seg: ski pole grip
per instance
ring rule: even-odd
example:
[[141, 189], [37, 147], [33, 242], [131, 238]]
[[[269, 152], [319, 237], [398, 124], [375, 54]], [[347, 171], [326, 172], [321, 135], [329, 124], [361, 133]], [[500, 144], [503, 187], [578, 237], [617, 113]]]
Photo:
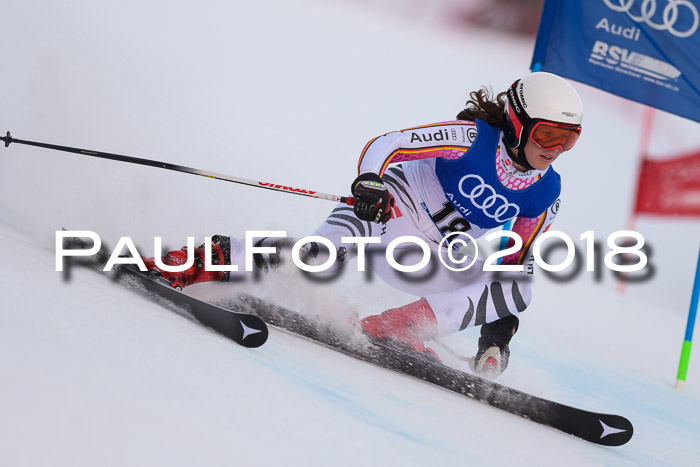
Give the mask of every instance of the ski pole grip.
[[341, 202], [342, 202], [349, 206], [354, 206], [355, 202], [355, 198], [353, 197], [341, 197]]

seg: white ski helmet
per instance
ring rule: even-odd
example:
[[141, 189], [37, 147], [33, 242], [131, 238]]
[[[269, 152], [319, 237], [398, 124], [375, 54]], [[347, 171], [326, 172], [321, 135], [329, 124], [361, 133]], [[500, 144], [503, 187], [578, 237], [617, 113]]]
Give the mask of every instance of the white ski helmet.
[[514, 82], [507, 92], [508, 105], [506, 111], [506, 117], [503, 130], [506, 142], [511, 148], [518, 149], [524, 146], [535, 124], [539, 121], [555, 122], [575, 126], [580, 130], [583, 114], [583, 106], [580, 96], [570, 83], [557, 75], [546, 72], [534, 72]]

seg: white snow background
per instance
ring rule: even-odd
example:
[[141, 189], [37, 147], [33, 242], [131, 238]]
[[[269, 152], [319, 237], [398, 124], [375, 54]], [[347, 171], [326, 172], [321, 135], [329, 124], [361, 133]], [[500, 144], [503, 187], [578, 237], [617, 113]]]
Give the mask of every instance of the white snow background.
[[[620, 290], [607, 269], [598, 283], [586, 271], [562, 285], [538, 274], [532, 302], [513, 341], [510, 367], [496, 382], [574, 406], [627, 416], [636, 428], [629, 444], [616, 448], [599, 447], [410, 378], [354, 360], [274, 329], [263, 348], [247, 350], [86, 270], [75, 269], [68, 284], [55, 269], [54, 235], [61, 227], [98, 232], [107, 245], [128, 235], [151, 256], [153, 236], [162, 236], [167, 246], [178, 249], [187, 237], [220, 233], [242, 236], [246, 230], [286, 230], [297, 237], [310, 233], [331, 210], [334, 204], [179, 173], [18, 145], [0, 149], [0, 466], [148, 465], [335, 466], [378, 465], [696, 465], [700, 463], [700, 354], [692, 356], [685, 393], [673, 390], [700, 240], [700, 220], [641, 217], [635, 225], [653, 249], [654, 279]], [[354, 175], [358, 155], [368, 139], [391, 130], [453, 119], [471, 91], [487, 84], [500, 91], [528, 71], [534, 39], [467, 26], [448, 27], [425, 2], [392, 2], [393, 8], [373, 8], [370, 2], [323, 2], [314, 0], [57, 2], [8, 0], [3, 3], [0, 33], [0, 130], [15, 137], [154, 159], [248, 178], [345, 195]], [[638, 165], [642, 106], [574, 82], [585, 103], [584, 131], [578, 146], [555, 163], [563, 182], [562, 207], [554, 227], [572, 237], [583, 255], [582, 232], [592, 229], [603, 243], [610, 233], [627, 227]], [[301, 311], [336, 316], [377, 313], [415, 298], [348, 271], [336, 282], [321, 286], [282, 277], [250, 289]], [[698, 124], [657, 111], [650, 146], [652, 157], [669, 157], [700, 148]], [[474, 354], [479, 331], [471, 328], [443, 342], [465, 355]], [[240, 290], [225, 283], [191, 286], [190, 293], [206, 299]]]

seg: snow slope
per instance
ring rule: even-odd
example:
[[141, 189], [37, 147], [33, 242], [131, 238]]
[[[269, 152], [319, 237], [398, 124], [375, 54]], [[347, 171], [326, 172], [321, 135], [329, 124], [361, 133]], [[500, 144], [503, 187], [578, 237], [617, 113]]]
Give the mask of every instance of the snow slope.
[[[90, 271], [73, 268], [68, 283], [55, 271], [52, 251], [2, 227], [0, 245], [8, 263], [23, 266], [4, 280], [0, 321], [0, 365], [6, 378], [2, 386], [0, 435], [3, 465], [231, 465], [420, 465], [483, 464], [558, 465], [564, 457], [572, 465], [691, 465], [700, 453], [697, 446], [698, 377], [691, 377], [686, 394], [676, 393], [661, 368], [672, 365], [677, 352], [650, 348], [645, 341], [630, 339], [622, 346], [611, 329], [600, 331], [598, 323], [580, 324], [576, 333], [558, 333], [568, 343], [549, 338], [535, 325], [514, 344], [511, 366], [499, 382], [563, 402], [600, 411], [624, 414], [635, 423], [635, 437], [628, 445], [615, 449], [598, 447], [482, 405], [430, 385], [359, 362], [274, 329], [267, 344], [257, 350], [244, 349]], [[673, 342], [673, 334], [654, 331], [654, 310], [640, 305], [634, 335], [653, 335], [658, 342]], [[474, 344], [457, 336], [446, 343], [467, 353]], [[572, 306], [571, 313], [586, 313], [585, 306]]]
[[[692, 465], [700, 460], [700, 378], [693, 356], [685, 394], [673, 390], [700, 233], [698, 220], [640, 218], [636, 226], [653, 247], [654, 278], [618, 293], [608, 270], [597, 283], [589, 272], [563, 284], [538, 276], [533, 304], [513, 342], [511, 364], [498, 382], [572, 405], [626, 415], [635, 425], [635, 437], [628, 445], [613, 449], [594, 446], [419, 382], [361, 363], [275, 330], [263, 348], [248, 351], [89, 272], [74, 269], [71, 282], [64, 282], [54, 265], [54, 232], [62, 227], [96, 231], [111, 245], [123, 234], [148, 247], [156, 234], [172, 247], [180, 247], [185, 237], [281, 228], [295, 235], [308, 234], [333, 206], [326, 203], [164, 171], [15, 145], [0, 151], [0, 462], [4, 465], [386, 465], [466, 464], [579, 465]], [[533, 42], [486, 30], [456, 30], [344, 2], [262, 0], [236, 3], [210, 0], [196, 4], [176, 2], [7, 2], [0, 47], [7, 66], [0, 77], [5, 94], [0, 111], [0, 127], [18, 137], [150, 158], [343, 195], [351, 180], [357, 155], [368, 139], [390, 130], [454, 117], [469, 91], [487, 83], [499, 90], [527, 71]], [[577, 84], [586, 104], [585, 133], [576, 149], [556, 162], [564, 182], [563, 205], [555, 227], [575, 238], [590, 229], [601, 239], [626, 226], [636, 171], [641, 106]], [[332, 283], [319, 286], [286, 276], [245, 288], [307, 312], [371, 314], [414, 298], [348, 272]], [[664, 158], [700, 146], [697, 125], [659, 112], [651, 144], [652, 155]], [[470, 329], [443, 342], [466, 355], [474, 353], [478, 331]], [[238, 287], [208, 283], [189, 292], [210, 299], [234, 293]]]

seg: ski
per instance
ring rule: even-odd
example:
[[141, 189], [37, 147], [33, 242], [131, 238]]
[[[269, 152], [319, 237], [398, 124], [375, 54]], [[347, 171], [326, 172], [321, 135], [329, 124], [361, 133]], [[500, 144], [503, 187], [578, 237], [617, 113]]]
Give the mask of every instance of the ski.
[[247, 295], [217, 303], [224, 307], [257, 315], [271, 325], [311, 340], [348, 355], [425, 381], [483, 403], [596, 444], [608, 446], [619, 446], [628, 442], [633, 434], [633, 427], [630, 421], [623, 416], [598, 413], [569, 406], [522, 392], [443, 365], [433, 358], [421, 354], [409, 348], [383, 341], [371, 340], [359, 331], [359, 326], [340, 327], [333, 323], [326, 323]]
[[[103, 269], [108, 260], [108, 256], [103, 249], [91, 259], [76, 261], [71, 261], [106, 275], [126, 286], [126, 288], [149, 298], [163, 307], [179, 313], [185, 313], [201, 324], [245, 347], [252, 348], [260, 347], [266, 342], [269, 332], [266, 324], [260, 317], [247, 313], [222, 308], [195, 298], [171, 287], [169, 283], [162, 278], [141, 271], [133, 265], [115, 265], [111, 274], [106, 273]], [[64, 249], [84, 249], [89, 247], [84, 240], [77, 238], [66, 238], [64, 245]]]

